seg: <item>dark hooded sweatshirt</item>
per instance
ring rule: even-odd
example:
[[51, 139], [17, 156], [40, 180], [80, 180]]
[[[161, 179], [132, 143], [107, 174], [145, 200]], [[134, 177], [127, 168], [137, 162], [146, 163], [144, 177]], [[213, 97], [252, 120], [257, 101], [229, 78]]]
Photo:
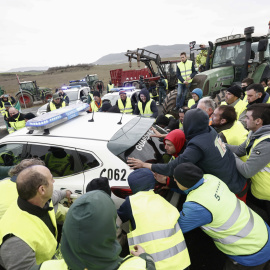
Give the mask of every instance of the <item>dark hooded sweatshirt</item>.
[[[142, 109], [144, 113], [145, 110], [145, 107], [147, 103], [150, 99], [150, 95], [148, 90], [146, 89], [142, 89], [140, 93], [139, 94], [139, 101], [142, 102]], [[152, 100], [150, 107], [152, 112], [153, 112], [152, 116], [150, 117], [155, 118], [158, 116], [158, 109], [154, 100]], [[141, 114], [140, 113], [138, 106], [138, 103], [133, 114], [137, 115]], [[146, 98], [146, 102], [143, 102], [142, 101], [140, 97], [140, 94], [143, 94]]]
[[[63, 258], [70, 269], [75, 270], [89, 269], [96, 270], [114, 270], [118, 269], [123, 259], [119, 257], [122, 248], [116, 238], [116, 208], [111, 198], [104, 192], [99, 190], [95, 190], [86, 193], [75, 201], [70, 208], [65, 221], [62, 232], [61, 245], [61, 250]], [[146, 269], [153, 270], [155, 269], [152, 258], [148, 254], [144, 253], [139, 256], [146, 260], [147, 264], [149, 256], [151, 260], [151, 267]]]
[[163, 175], [172, 176], [173, 172], [177, 165], [186, 162], [191, 162], [203, 170], [204, 174], [211, 174], [217, 177], [227, 184], [231, 191], [236, 194], [240, 193], [243, 189], [246, 183], [246, 179], [238, 172], [234, 155], [225, 145], [220, 143], [220, 139], [216, 131], [212, 128], [208, 126], [209, 118], [207, 114], [200, 109], [189, 110], [185, 115], [184, 122], [184, 132], [188, 141], [187, 146], [183, 154], [182, 154], [173, 161], [167, 164], [152, 164], [152, 171], [156, 172]]

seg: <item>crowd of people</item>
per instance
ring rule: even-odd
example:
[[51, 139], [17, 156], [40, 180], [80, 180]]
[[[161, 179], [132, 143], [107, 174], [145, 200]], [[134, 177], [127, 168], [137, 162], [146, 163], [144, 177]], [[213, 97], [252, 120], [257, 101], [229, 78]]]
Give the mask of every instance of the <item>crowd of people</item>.
[[[88, 96], [89, 112], [113, 112], [139, 115], [143, 117], [155, 118], [155, 124], [167, 131], [162, 134], [152, 127], [152, 137], [157, 137], [164, 145], [163, 163], [152, 163], [131, 157], [127, 157], [127, 163], [133, 171], [128, 175], [128, 183], [132, 192], [117, 211], [112, 198], [108, 179], [103, 177], [93, 179], [87, 186], [85, 194], [80, 197], [68, 208], [59, 203], [66, 198], [70, 204], [72, 192], [68, 190], [54, 191], [53, 187], [55, 171], [48, 169], [49, 154], [44, 162], [38, 159], [24, 159], [9, 171], [10, 177], [0, 182], [0, 265], [0, 269], [26, 269], [35, 270], [58, 269], [150, 269], [188, 269], [192, 263], [189, 248], [185, 241], [185, 233], [199, 228], [212, 239], [217, 249], [227, 256], [223, 270], [270, 270], [270, 264], [270, 125], [270, 79], [263, 79], [258, 85], [250, 78], [243, 79], [241, 87], [235, 84], [226, 89], [225, 100], [219, 106], [209, 97], [203, 97], [203, 89], [196, 88], [190, 93], [192, 97], [185, 105], [191, 82], [196, 73], [193, 63], [187, 59], [185, 53], [181, 53], [181, 62], [177, 67], [178, 87], [175, 111], [179, 112], [177, 117], [171, 114], [163, 115], [158, 113], [157, 102], [161, 105], [166, 95], [168, 82], [162, 77], [159, 84], [159, 99], [154, 83], [147, 89], [142, 77], [136, 87], [141, 88], [136, 105], [124, 90], [119, 92], [119, 98], [116, 103], [102, 102], [100, 91], [95, 91]], [[25, 126], [25, 122], [36, 115], [22, 114], [13, 107], [15, 99], [5, 94], [1, 99], [1, 112], [7, 121], [10, 133]], [[48, 112], [67, 106], [70, 102], [64, 91], [57, 91], [46, 108]], [[181, 195], [181, 203], [173, 206], [164, 195], [170, 191]], [[127, 240], [131, 256], [120, 257], [122, 248]], [[129, 233], [125, 233], [122, 228], [125, 222], [129, 222]], [[62, 234], [58, 236], [58, 229], [63, 225]], [[110, 81], [107, 92], [114, 87]]]

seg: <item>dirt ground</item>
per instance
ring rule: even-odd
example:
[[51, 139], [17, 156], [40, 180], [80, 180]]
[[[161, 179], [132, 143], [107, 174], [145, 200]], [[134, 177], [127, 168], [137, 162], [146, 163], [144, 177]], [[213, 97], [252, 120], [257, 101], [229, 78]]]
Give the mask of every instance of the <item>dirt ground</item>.
[[[39, 87], [47, 87], [53, 90], [60, 87], [64, 85], [68, 85], [70, 80], [75, 80], [82, 79], [85, 75], [90, 74], [98, 74], [99, 80], [103, 81], [105, 88], [108, 83], [110, 79], [110, 70], [117, 69], [130, 70], [128, 61], [127, 63], [115, 65], [95, 65], [87, 67], [74, 66], [68, 67], [64, 67], [55, 71], [51, 72], [32, 72], [4, 73], [0, 73], [0, 87], [4, 89], [8, 93], [13, 95], [18, 92], [19, 88], [18, 83], [16, 77], [17, 73], [21, 81], [32, 81], [36, 80]], [[137, 62], [133, 60], [131, 69], [141, 69], [145, 67], [144, 63], [140, 63], [140, 67], [137, 66]], [[170, 60], [169, 57], [161, 60]], [[156, 70], [155, 64], [153, 64], [154, 69]], [[174, 60], [177, 58], [172, 58], [170, 59]]]

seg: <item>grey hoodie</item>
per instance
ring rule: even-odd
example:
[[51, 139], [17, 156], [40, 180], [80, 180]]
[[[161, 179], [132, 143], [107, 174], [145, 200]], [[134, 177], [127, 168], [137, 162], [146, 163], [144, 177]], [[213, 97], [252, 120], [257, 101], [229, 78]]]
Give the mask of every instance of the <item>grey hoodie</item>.
[[270, 140], [265, 140], [256, 145], [252, 151], [248, 160], [244, 163], [239, 157], [246, 156], [246, 144], [247, 140], [249, 140], [257, 139], [263, 136], [270, 135], [270, 125], [265, 125], [260, 128], [255, 132], [250, 131], [246, 141], [239, 146], [227, 145], [231, 150], [233, 152], [237, 155], [236, 160], [236, 165], [239, 172], [246, 178], [250, 178], [264, 168], [270, 161], [270, 153], [269, 149], [270, 145]]

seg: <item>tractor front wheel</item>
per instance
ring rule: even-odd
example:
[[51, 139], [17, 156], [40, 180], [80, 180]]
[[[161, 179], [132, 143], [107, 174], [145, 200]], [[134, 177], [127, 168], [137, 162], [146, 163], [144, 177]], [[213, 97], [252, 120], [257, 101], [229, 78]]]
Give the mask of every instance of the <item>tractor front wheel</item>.
[[17, 95], [18, 101], [19, 101], [22, 108], [24, 107], [24, 103], [28, 109], [29, 108], [33, 106], [33, 98], [30, 94], [26, 93], [22, 93], [21, 95], [21, 93]]

